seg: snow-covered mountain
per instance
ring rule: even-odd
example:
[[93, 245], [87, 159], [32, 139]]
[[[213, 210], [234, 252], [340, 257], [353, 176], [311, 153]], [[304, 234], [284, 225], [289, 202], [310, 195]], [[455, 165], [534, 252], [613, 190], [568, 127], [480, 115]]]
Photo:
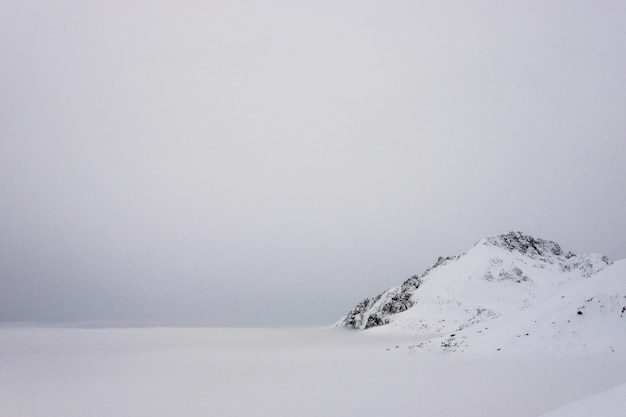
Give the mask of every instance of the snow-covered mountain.
[[486, 238], [476, 243], [466, 254], [450, 257], [442, 257], [421, 275], [413, 275], [401, 285], [387, 290], [375, 297], [363, 300], [335, 325], [375, 332], [407, 332], [436, 337], [417, 346], [450, 350], [500, 350], [504, 349], [543, 350], [573, 348], [585, 350], [626, 350], [626, 260], [611, 264], [606, 257], [596, 254], [578, 255], [563, 251], [557, 243], [516, 232]]

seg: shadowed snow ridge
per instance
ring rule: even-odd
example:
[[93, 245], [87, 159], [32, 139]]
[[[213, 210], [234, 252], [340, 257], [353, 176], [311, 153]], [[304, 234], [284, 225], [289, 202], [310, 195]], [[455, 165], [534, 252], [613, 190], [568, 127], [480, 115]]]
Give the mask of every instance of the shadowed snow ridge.
[[[539, 319], [552, 324], [551, 314], [561, 316], [569, 325], [558, 331], [581, 337], [572, 326], [571, 313], [580, 318], [580, 307], [592, 311], [590, 306], [584, 307], [585, 300], [595, 296], [597, 314], [607, 315], [614, 309], [618, 318], [626, 304], [626, 290], [618, 268], [613, 268], [606, 257], [596, 254], [578, 255], [563, 251], [557, 243], [516, 232], [481, 239], [466, 254], [450, 257], [442, 257], [421, 275], [413, 275], [401, 285], [387, 290], [375, 297], [363, 300], [335, 325], [378, 332], [400, 331], [417, 334], [446, 335], [436, 344], [446, 350], [462, 350], [470, 346], [475, 339], [487, 340], [484, 334], [493, 334], [487, 321], [501, 326], [517, 317], [542, 313]], [[597, 280], [596, 275], [606, 269], [616, 271], [602, 276], [620, 275], [616, 278]], [[567, 304], [579, 299], [582, 305], [568, 309]], [[526, 336], [531, 330], [522, 333], [513, 331], [509, 337]], [[602, 290], [610, 282], [611, 291]], [[581, 345], [590, 346], [589, 341], [581, 341]], [[493, 343], [502, 344], [496, 336]], [[472, 337], [467, 335], [471, 327]], [[547, 335], [541, 340], [547, 343]], [[626, 319], [621, 327], [626, 328]], [[567, 312], [559, 313], [564, 308]]]

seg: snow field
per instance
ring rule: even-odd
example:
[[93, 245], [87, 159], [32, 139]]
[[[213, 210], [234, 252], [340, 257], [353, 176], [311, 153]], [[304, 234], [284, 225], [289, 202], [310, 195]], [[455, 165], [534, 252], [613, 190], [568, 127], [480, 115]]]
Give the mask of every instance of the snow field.
[[103, 329], [0, 327], [0, 416], [14, 417], [185, 416], [357, 416], [404, 415], [500, 417], [506, 415], [521, 417], [540, 416], [581, 399], [599, 394], [626, 382], [626, 355], [622, 352], [599, 354], [568, 353], [557, 356], [498, 354], [439, 353], [404, 348], [409, 344], [424, 341], [415, 336], [379, 335], [335, 329], [194, 329], [170, 328]]

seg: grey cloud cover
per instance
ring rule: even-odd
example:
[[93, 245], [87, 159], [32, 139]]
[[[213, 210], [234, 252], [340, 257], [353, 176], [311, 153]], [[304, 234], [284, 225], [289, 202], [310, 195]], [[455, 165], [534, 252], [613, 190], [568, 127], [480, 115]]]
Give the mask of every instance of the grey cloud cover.
[[626, 257], [625, 187], [626, 168], [626, 5], [623, 1], [486, 2], [374, 1], [269, 2], [7, 1], [0, 7], [0, 321], [51, 321], [105, 320], [210, 325], [279, 325], [332, 323], [358, 300], [422, 271], [439, 256], [460, 253], [484, 236], [518, 230], [557, 241], [574, 252], [598, 251], [614, 259]]

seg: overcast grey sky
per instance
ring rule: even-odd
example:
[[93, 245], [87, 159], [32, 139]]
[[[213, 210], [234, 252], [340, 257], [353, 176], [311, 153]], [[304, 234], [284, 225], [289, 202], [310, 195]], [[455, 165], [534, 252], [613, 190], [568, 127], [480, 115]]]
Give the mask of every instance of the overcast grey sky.
[[613, 259], [626, 258], [626, 1], [613, 1], [175, 1], [3, 0], [0, 10], [0, 321], [65, 321], [114, 320], [214, 325], [264, 325], [331, 324], [363, 297], [373, 295], [432, 265], [438, 256], [462, 253], [482, 237], [515, 230], [558, 241], [567, 251], [603, 253]]

